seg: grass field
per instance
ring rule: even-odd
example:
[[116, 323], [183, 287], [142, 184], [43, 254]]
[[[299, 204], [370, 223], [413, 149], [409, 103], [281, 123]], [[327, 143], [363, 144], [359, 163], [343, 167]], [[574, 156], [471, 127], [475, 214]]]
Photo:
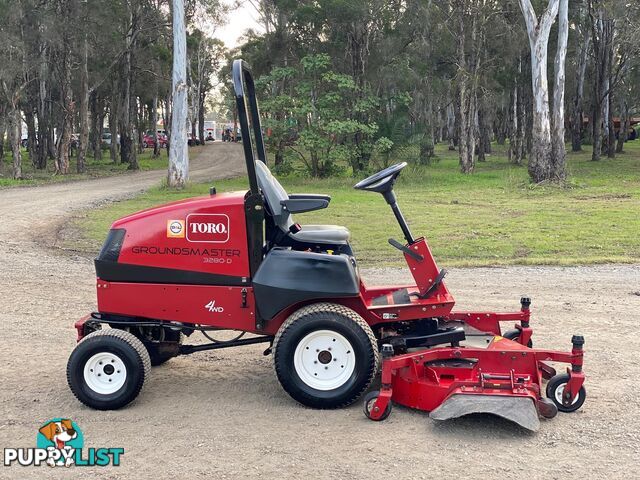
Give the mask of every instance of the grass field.
[[[76, 174], [76, 156], [70, 159], [70, 173], [66, 175], [54, 175], [54, 162], [50, 160], [46, 170], [35, 169], [32, 165], [26, 149], [22, 149], [22, 161], [23, 179], [17, 180], [12, 179], [12, 159], [10, 150], [6, 148], [2, 164], [0, 164], [0, 187], [11, 187], [29, 185], [39, 185], [54, 182], [59, 182], [79, 180], [104, 176], [115, 175], [125, 172], [129, 164], [114, 164], [110, 159], [108, 150], [103, 152], [102, 160], [96, 160], [91, 156], [87, 156], [86, 170], [84, 174]], [[145, 149], [143, 153], [138, 154], [138, 161], [141, 170], [165, 169], [168, 163], [166, 150], [162, 150], [159, 158], [152, 158], [152, 149]], [[199, 147], [192, 147], [195, 153]]]
[[[396, 188], [400, 206], [415, 236], [425, 235], [440, 265], [463, 266], [526, 264], [581, 264], [640, 261], [640, 141], [628, 143], [625, 153], [612, 160], [605, 158], [599, 162], [590, 162], [590, 152], [568, 155], [570, 179], [566, 187], [543, 187], [529, 185], [526, 167], [515, 167], [507, 163], [503, 147], [497, 147], [486, 163], [479, 164], [475, 174], [466, 176], [459, 174], [456, 152], [447, 152], [444, 145], [436, 149], [439, 161], [428, 167], [409, 166], [402, 173]], [[300, 224], [327, 223], [347, 226], [352, 231], [352, 242], [362, 266], [403, 265], [403, 257], [386, 243], [389, 236], [401, 240], [402, 235], [389, 208], [379, 194], [352, 190], [355, 179], [348, 177], [314, 180], [298, 177], [285, 177], [280, 180], [289, 192], [326, 193], [333, 197], [327, 210], [297, 215], [296, 219]], [[136, 198], [91, 211], [74, 220], [71, 231], [77, 232], [77, 237], [67, 241], [69, 247], [97, 253], [112, 221], [123, 215], [157, 204], [189, 196], [207, 194], [209, 185], [192, 185], [184, 191], [176, 192], [157, 187]], [[214, 182], [218, 191], [246, 189], [246, 179]]]

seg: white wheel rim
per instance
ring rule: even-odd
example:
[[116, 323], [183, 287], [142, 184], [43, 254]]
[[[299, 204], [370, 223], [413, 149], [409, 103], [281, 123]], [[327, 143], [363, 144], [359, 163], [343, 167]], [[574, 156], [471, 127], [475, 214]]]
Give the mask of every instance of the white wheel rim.
[[356, 360], [352, 345], [342, 334], [329, 330], [318, 330], [307, 335], [298, 344], [294, 354], [294, 367], [297, 374], [304, 383], [312, 388], [325, 391], [337, 389], [346, 383], [354, 373]]
[[93, 391], [99, 394], [108, 395], [116, 392], [124, 385], [127, 375], [127, 370], [121, 358], [114, 354], [109, 352], [101, 352], [94, 355], [85, 363], [84, 370], [84, 379], [88, 387]]
[[[565, 388], [567, 384], [566, 382], [557, 386], [555, 390], [555, 400], [561, 405], [563, 405], [563, 396]], [[574, 399], [571, 405], [575, 405], [577, 403], [579, 398], [579, 393]]]

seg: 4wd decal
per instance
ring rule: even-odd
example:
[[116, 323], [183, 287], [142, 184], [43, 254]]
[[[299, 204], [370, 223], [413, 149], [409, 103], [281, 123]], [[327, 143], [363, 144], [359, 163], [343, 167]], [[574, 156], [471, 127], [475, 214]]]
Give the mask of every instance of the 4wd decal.
[[188, 241], [193, 242], [222, 243], [226, 243], [229, 239], [229, 217], [224, 214], [189, 214], [186, 219], [186, 237]]
[[204, 308], [213, 313], [223, 313], [224, 311], [224, 307], [220, 306], [216, 306], [215, 302], [217, 301], [213, 300], [206, 304]]

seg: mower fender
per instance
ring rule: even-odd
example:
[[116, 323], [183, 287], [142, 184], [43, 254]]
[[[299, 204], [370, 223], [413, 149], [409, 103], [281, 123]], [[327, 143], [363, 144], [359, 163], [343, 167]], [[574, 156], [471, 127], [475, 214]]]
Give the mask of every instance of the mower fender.
[[452, 394], [444, 402], [430, 413], [430, 418], [435, 420], [442, 421], [475, 413], [489, 413], [504, 418], [532, 431], [538, 431], [540, 423], [536, 406], [532, 398], [523, 396], [472, 394]]

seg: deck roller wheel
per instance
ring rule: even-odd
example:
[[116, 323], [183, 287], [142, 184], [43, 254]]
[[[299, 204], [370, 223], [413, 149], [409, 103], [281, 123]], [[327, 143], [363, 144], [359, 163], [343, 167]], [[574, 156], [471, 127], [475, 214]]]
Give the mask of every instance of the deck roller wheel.
[[386, 420], [389, 416], [392, 410], [392, 404], [390, 400], [382, 415], [378, 418], [373, 418], [371, 415], [373, 409], [376, 401], [378, 399], [380, 392], [377, 390], [375, 390], [370, 392], [365, 396], [363, 404], [363, 409], [365, 414], [368, 419], [375, 421], [382, 421]]
[[85, 405], [98, 410], [113, 410], [125, 406], [136, 398], [150, 374], [151, 364], [148, 352], [140, 340], [130, 332], [116, 329], [94, 331], [78, 343], [70, 356], [67, 366], [67, 378], [71, 391]]
[[[520, 331], [516, 329], [506, 331], [502, 336], [508, 339], [519, 343]], [[532, 339], [529, 339], [527, 346], [529, 348], [533, 348], [533, 344]]]
[[273, 344], [273, 356], [276, 375], [284, 390], [299, 403], [313, 408], [328, 409], [344, 407], [354, 402], [370, 385], [377, 371], [379, 360], [377, 341], [370, 327], [356, 312], [342, 305], [327, 303], [319, 303], [306, 306], [295, 312], [282, 324], [275, 337]]
[[573, 412], [581, 408], [586, 398], [586, 390], [582, 385], [578, 393], [578, 394], [570, 405], [563, 405], [563, 398], [564, 390], [570, 378], [568, 374], [558, 374], [550, 379], [547, 385], [546, 390], [547, 397], [554, 402], [560, 412]]

